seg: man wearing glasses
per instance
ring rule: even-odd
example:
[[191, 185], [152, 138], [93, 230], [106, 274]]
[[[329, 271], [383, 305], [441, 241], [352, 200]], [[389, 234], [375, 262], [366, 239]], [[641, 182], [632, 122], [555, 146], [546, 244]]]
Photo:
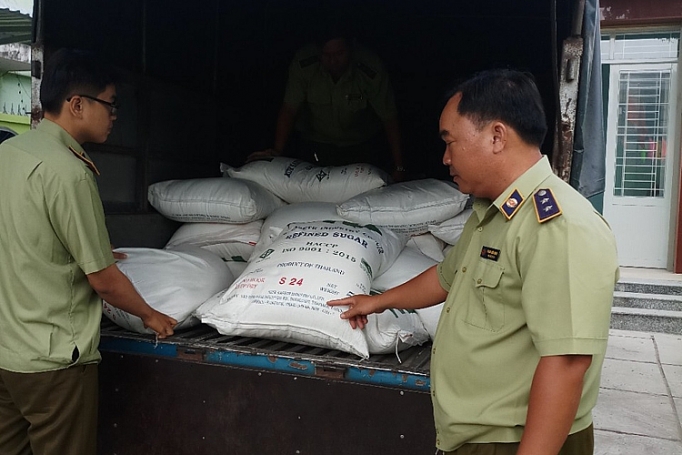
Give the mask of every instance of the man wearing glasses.
[[107, 139], [116, 118], [116, 73], [91, 53], [61, 49], [48, 61], [42, 81], [40, 97], [45, 117], [37, 128], [0, 144], [0, 312], [0, 455], [49, 455], [56, 454], [92, 455], [96, 454], [97, 402], [98, 393], [97, 364], [101, 359], [98, 349], [102, 299], [139, 317], [162, 338], [171, 335], [176, 321], [150, 307], [116, 266], [104, 220], [104, 213], [94, 177], [100, 173], [81, 146], [86, 142], [101, 143]]

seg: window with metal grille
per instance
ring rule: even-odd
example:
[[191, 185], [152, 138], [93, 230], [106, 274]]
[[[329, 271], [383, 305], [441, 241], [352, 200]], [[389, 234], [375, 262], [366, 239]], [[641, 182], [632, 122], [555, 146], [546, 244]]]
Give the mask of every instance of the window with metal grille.
[[602, 61], [630, 61], [655, 60], [671, 58], [677, 59], [680, 37], [680, 33], [673, 31], [660, 32], [632, 33], [625, 34], [617, 33], [602, 36], [601, 47], [601, 53]]
[[665, 163], [667, 151], [668, 113], [671, 75], [669, 70], [654, 71], [650, 70], [621, 71], [620, 80], [616, 142], [616, 162], [614, 192], [614, 196], [664, 197]]
[[613, 196], [666, 198], [665, 173], [669, 138], [672, 128], [669, 118], [671, 91], [675, 93], [674, 86], [680, 42], [680, 30], [660, 30], [604, 33], [601, 42], [601, 52], [604, 74], [608, 77], [612, 65], [619, 66], [617, 111], [608, 114], [617, 116], [615, 136], [615, 168], [606, 172], [613, 172]]

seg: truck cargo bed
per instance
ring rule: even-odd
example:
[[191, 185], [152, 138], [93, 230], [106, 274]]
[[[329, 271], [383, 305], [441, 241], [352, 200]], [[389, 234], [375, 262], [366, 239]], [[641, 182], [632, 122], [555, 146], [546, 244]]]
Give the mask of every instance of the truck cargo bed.
[[195, 362], [288, 373], [304, 376], [313, 376], [415, 390], [428, 391], [430, 387], [429, 371], [431, 344], [413, 347], [398, 353], [371, 356], [367, 359], [362, 359], [355, 355], [341, 351], [257, 338], [223, 335], [207, 325], [201, 324], [190, 329], [179, 331], [172, 337], [157, 341], [152, 335], [142, 335], [128, 331], [103, 318], [100, 347], [101, 351], [155, 356]]

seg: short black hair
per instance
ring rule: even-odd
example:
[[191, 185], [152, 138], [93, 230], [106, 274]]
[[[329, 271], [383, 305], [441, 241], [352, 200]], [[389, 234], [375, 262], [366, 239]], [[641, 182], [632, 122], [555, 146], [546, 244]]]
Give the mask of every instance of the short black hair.
[[540, 147], [543, 142], [547, 132], [547, 123], [540, 93], [531, 74], [511, 69], [494, 69], [480, 72], [456, 86], [448, 95], [448, 99], [461, 92], [461, 99], [458, 106], [458, 113], [468, 118], [477, 126], [481, 127], [493, 120], [499, 120], [511, 126], [526, 143]]
[[91, 96], [96, 96], [105, 90], [108, 85], [115, 84], [119, 81], [119, 75], [115, 68], [93, 52], [83, 50], [62, 48], [54, 53], [47, 62], [41, 83], [40, 92], [40, 101], [44, 111], [54, 114], [59, 114], [66, 99], [75, 94], [83, 94]]

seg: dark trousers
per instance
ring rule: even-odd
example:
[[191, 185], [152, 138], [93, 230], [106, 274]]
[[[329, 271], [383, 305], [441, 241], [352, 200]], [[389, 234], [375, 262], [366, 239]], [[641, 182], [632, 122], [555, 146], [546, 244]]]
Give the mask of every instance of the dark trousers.
[[[477, 443], [475, 444], [465, 444], [454, 451], [448, 452], [437, 451], [438, 455], [516, 455], [519, 447], [519, 443]], [[558, 455], [592, 455], [594, 452], [594, 438], [593, 425], [585, 429], [568, 436]]]
[[15, 373], [0, 369], [0, 455], [95, 455], [97, 450], [98, 378], [97, 364], [75, 366], [61, 370], [38, 373]]

